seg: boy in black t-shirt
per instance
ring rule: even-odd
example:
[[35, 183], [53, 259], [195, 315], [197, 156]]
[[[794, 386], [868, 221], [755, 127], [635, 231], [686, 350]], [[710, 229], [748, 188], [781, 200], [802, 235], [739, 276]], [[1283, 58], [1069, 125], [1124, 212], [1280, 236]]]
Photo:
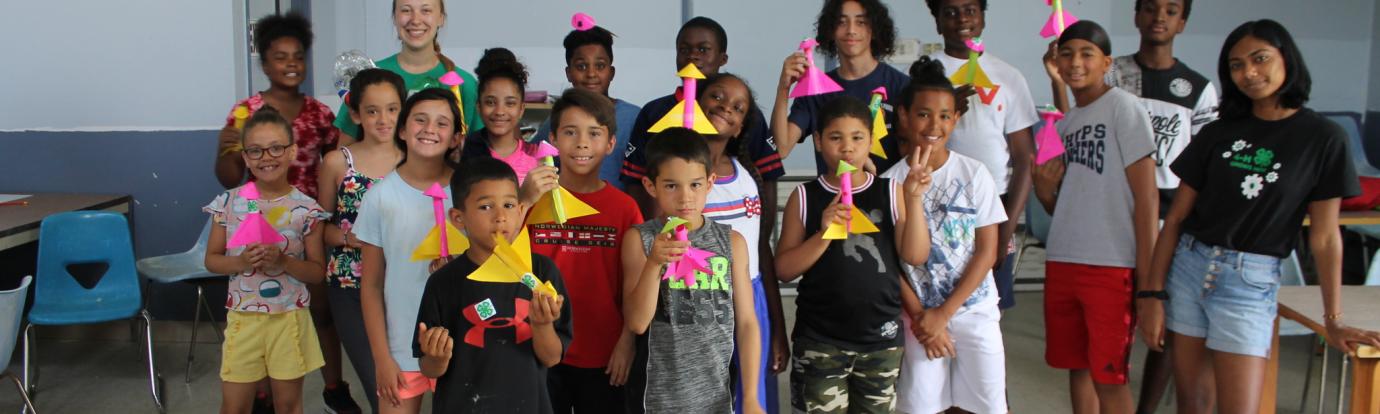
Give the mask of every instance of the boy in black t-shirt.
[[[471, 247], [432, 275], [425, 286], [418, 314], [418, 331], [412, 348], [424, 375], [438, 379], [432, 412], [512, 412], [545, 414], [553, 412], [546, 388], [546, 370], [561, 360], [572, 338], [569, 304], [564, 301], [565, 288], [559, 272], [551, 259], [531, 253], [529, 264], [508, 262], [522, 257], [502, 259], [494, 252], [500, 239], [526, 243], [526, 234], [522, 231], [523, 211], [517, 195], [517, 176], [507, 164], [493, 158], [477, 158], [462, 165], [451, 177], [451, 188], [456, 207], [449, 211], [449, 220], [468, 234]], [[473, 275], [506, 273], [522, 282], [500, 283], [473, 280]]]

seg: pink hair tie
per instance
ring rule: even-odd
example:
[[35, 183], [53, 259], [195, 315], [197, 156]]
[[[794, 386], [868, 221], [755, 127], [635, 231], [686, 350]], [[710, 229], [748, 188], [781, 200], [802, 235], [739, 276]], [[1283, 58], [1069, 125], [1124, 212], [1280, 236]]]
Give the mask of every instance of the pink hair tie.
[[576, 12], [571, 19], [571, 24], [574, 29], [578, 31], [586, 31], [592, 29], [596, 24], [595, 19], [588, 14]]

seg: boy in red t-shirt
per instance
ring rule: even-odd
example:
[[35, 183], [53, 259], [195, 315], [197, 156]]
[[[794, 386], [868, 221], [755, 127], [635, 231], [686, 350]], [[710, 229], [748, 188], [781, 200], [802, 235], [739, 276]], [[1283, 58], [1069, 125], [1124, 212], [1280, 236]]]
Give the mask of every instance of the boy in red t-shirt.
[[606, 97], [581, 89], [567, 89], [553, 106], [550, 141], [559, 151], [560, 174], [558, 179], [555, 167], [537, 167], [530, 175], [543, 193], [555, 187], [557, 180], [562, 189], [597, 210], [598, 214], [569, 219], [565, 224], [548, 223], [529, 225], [533, 252], [553, 259], [566, 282], [576, 334], [561, 362], [548, 372], [548, 389], [555, 412], [616, 412], [623, 407], [623, 390], [634, 355], [634, 337], [624, 326], [621, 303], [623, 274], [620, 262], [621, 235], [644, 219], [633, 199], [599, 177], [601, 164], [614, 149], [617, 123], [612, 102]]

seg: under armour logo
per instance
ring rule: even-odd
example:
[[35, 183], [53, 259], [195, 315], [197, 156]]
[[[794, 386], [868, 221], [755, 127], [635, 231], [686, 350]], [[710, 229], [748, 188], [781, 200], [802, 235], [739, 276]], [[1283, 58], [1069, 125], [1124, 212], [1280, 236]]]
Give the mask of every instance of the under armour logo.
[[516, 331], [515, 335], [517, 343], [525, 342], [532, 337], [530, 326], [527, 322], [529, 307], [529, 301], [521, 298], [515, 298], [514, 317], [498, 317], [482, 318], [477, 307], [478, 304], [466, 307], [462, 312], [466, 320], [473, 325], [466, 333], [464, 337], [464, 343], [483, 349], [485, 340], [485, 333], [488, 329], [514, 327]]

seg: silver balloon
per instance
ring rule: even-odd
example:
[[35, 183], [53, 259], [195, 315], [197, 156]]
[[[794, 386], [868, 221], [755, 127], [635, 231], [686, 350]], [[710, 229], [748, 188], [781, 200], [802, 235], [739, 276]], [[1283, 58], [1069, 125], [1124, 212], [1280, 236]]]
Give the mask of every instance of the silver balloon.
[[348, 92], [351, 79], [361, 71], [365, 69], [376, 68], [376, 64], [361, 51], [357, 50], [349, 50], [339, 55], [335, 61], [334, 70], [335, 75], [334, 80], [334, 84], [337, 89], [339, 96], [343, 97]]

